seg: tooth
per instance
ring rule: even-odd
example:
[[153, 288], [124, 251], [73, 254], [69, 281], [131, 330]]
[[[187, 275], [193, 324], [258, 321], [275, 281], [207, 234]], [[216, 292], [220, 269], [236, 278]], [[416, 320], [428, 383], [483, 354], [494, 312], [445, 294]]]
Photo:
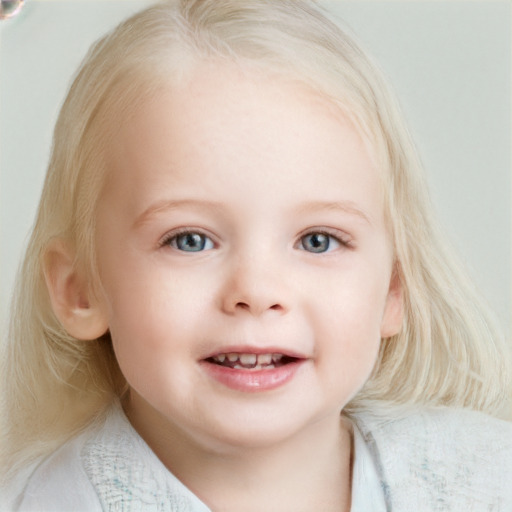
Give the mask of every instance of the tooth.
[[258, 356], [258, 365], [267, 365], [271, 363], [272, 361], [272, 354], [261, 354], [259, 355]]
[[282, 359], [283, 355], [283, 354], [274, 353], [273, 355], [272, 353], [272, 359], [274, 362], [275, 363], [279, 362]]
[[234, 353], [229, 353], [228, 352], [227, 357], [230, 362], [234, 362], [238, 360], [239, 356], [238, 354]]
[[247, 366], [256, 364], [257, 358], [256, 354], [240, 354], [239, 358], [242, 365], [246, 365]]
[[222, 363], [224, 362], [226, 358], [226, 354], [220, 354], [214, 358], [217, 362]]
[[243, 366], [239, 364], [236, 364], [232, 367], [235, 369], [242, 369], [246, 370], [247, 369]]

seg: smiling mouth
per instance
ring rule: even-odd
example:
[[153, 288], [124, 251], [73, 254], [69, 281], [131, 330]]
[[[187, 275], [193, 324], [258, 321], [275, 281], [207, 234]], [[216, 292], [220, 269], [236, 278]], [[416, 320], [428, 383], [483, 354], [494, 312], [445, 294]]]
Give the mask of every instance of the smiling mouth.
[[281, 367], [299, 360], [297, 358], [278, 353], [257, 354], [251, 353], [221, 353], [206, 359], [207, 362], [228, 368], [244, 370], [269, 370]]

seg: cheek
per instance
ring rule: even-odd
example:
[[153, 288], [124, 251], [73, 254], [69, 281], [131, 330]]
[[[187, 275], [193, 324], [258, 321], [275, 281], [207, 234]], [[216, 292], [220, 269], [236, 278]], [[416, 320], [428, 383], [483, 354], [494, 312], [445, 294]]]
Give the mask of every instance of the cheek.
[[339, 270], [335, 276], [327, 276], [322, 287], [322, 305], [331, 325], [337, 325], [344, 332], [351, 331], [354, 335], [375, 332], [379, 338], [380, 325], [384, 310], [389, 287], [390, 271], [386, 266], [366, 263], [365, 261], [358, 261], [354, 259], [354, 264], [348, 264]]
[[119, 358], [126, 357], [146, 359], [167, 355], [172, 351], [183, 350], [190, 346], [190, 340], [198, 337], [198, 319], [203, 318], [211, 304], [211, 288], [207, 286], [201, 276], [188, 273], [185, 279], [181, 272], [173, 272], [159, 262], [143, 265], [125, 260], [124, 265], [110, 268], [109, 279], [104, 284], [105, 294], [109, 309], [109, 325], [114, 345]]
[[129, 384], [133, 388], [142, 396], [151, 401], [159, 399], [162, 388], [169, 389], [176, 387], [177, 381], [185, 389], [186, 383], [190, 381], [189, 368], [183, 362], [195, 359], [193, 340], [197, 338], [194, 333], [197, 317], [186, 305], [191, 303], [178, 294], [172, 286], [168, 285], [153, 286], [145, 280], [141, 280], [145, 286], [138, 287], [136, 281], [131, 283], [128, 293], [114, 296], [112, 301], [111, 334], [114, 351], [121, 370]]
[[375, 320], [348, 306], [331, 324], [330, 328], [325, 329], [319, 333], [328, 343], [328, 347], [319, 347], [319, 351], [317, 364], [322, 370], [319, 374], [325, 385], [326, 389], [330, 389], [342, 407], [354, 397], [368, 379], [375, 365], [378, 355], [381, 341], [378, 324]]
[[[380, 328], [386, 300], [388, 283], [382, 273], [365, 266], [364, 270], [358, 271], [352, 267], [351, 271], [342, 274], [325, 287], [322, 304], [317, 303], [318, 310], [310, 315], [315, 319], [319, 350], [319, 362], [329, 368], [328, 377], [339, 384], [340, 378], [346, 383], [345, 387], [360, 387], [368, 377], [372, 370], [378, 355], [381, 340], [380, 335]], [[325, 349], [321, 351], [322, 339]]]
[[373, 309], [369, 308], [367, 302], [359, 302], [352, 297], [347, 297], [347, 300], [339, 301], [332, 305], [330, 318], [325, 318], [317, 332], [321, 338], [328, 340], [330, 347], [330, 353], [345, 365], [350, 365], [355, 362], [372, 366], [372, 361], [376, 358], [380, 343], [380, 315]]

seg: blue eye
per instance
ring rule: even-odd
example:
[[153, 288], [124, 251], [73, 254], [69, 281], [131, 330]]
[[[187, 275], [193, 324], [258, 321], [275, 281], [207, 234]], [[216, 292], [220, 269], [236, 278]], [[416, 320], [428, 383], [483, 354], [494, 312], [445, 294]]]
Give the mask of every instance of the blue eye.
[[338, 241], [332, 236], [328, 234], [320, 232], [314, 232], [306, 235], [301, 238], [300, 243], [301, 248], [309, 252], [316, 253], [324, 253], [336, 248], [340, 247], [340, 242]]
[[208, 237], [200, 233], [189, 231], [191, 232], [186, 232], [175, 235], [165, 241], [163, 245], [168, 245], [180, 251], [189, 252], [198, 252], [211, 249], [214, 247], [213, 241]]

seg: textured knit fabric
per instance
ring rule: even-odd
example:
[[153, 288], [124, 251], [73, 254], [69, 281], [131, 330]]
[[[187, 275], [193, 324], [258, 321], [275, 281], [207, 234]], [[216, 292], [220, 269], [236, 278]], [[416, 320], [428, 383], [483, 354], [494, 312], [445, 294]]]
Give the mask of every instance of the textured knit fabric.
[[356, 420], [377, 467], [385, 494], [388, 509], [395, 511], [461, 511], [512, 512], [512, 423], [495, 419], [484, 414], [466, 410], [438, 409], [418, 410], [413, 413], [394, 409], [391, 418], [384, 407], [373, 412], [359, 413]]
[[[351, 512], [475, 511], [512, 512], [512, 424], [470, 411], [444, 409], [401, 412], [384, 407], [376, 412], [361, 412], [352, 416], [354, 427], [354, 457]], [[209, 508], [168, 471], [132, 427], [119, 407], [114, 407], [103, 425], [92, 428], [65, 445], [36, 468], [19, 500], [17, 510], [24, 512], [88, 511], [157, 512], [208, 512]]]

